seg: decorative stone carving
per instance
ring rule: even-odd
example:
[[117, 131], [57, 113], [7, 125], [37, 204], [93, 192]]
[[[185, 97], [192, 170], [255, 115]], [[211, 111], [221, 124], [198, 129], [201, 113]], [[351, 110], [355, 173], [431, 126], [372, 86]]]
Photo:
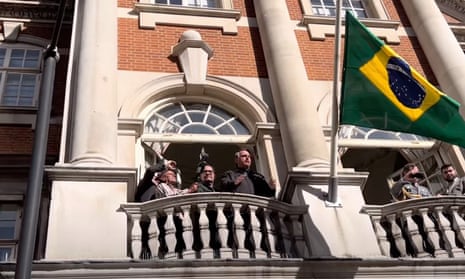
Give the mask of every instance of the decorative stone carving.
[[202, 39], [200, 34], [196, 31], [192, 30], [188, 30], [183, 33], [180, 39], [180, 42], [172, 48], [172, 55], [178, 58], [182, 69], [185, 75], [185, 81], [187, 85], [200, 85], [205, 83], [207, 72], [208, 61], [213, 55], [213, 51]]

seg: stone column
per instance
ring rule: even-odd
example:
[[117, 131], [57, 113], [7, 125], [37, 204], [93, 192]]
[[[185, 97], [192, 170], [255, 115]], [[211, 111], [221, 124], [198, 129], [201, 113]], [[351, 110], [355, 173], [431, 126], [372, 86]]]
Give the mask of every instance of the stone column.
[[462, 116], [465, 116], [465, 107], [462, 105], [465, 104], [465, 81], [463, 78], [465, 75], [465, 56], [453, 33], [447, 23], [438, 6], [434, 0], [401, 0], [402, 4], [425, 54], [440, 85], [442, 91], [450, 96], [462, 104], [461, 109]]
[[69, 144], [67, 148], [67, 159], [74, 164], [85, 165], [108, 165], [114, 163], [116, 158], [117, 142], [117, 105], [116, 82], [117, 60], [117, 0], [79, 0], [76, 9], [75, 37], [73, 43], [72, 57], [74, 65], [72, 72], [73, 76], [70, 92], [71, 99], [70, 104], [71, 110], [67, 137]]
[[320, 122], [317, 113], [317, 108], [311, 93], [306, 71], [295, 34], [295, 25], [290, 21], [288, 8], [285, 0], [254, 0], [256, 15], [268, 69], [269, 78], [280, 127], [285, 153], [289, 167], [328, 167], [329, 157], [328, 147], [325, 142]]

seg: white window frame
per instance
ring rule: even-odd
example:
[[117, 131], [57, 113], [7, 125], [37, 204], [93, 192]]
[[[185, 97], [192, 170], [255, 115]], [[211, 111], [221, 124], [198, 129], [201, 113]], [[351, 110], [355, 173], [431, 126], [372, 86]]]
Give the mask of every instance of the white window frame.
[[[400, 35], [397, 29], [401, 22], [388, 20], [388, 16], [381, 0], [363, 0], [363, 4], [368, 17], [359, 20], [368, 27], [369, 27], [372, 32], [379, 37], [386, 40], [387, 43], [396, 44], [400, 44]], [[300, 0], [301, 6], [304, 14], [303, 17], [302, 22], [307, 28], [312, 40], [325, 40], [326, 36], [335, 36], [335, 22], [336, 20], [334, 16], [330, 16], [314, 15], [311, 3], [311, 0]], [[344, 28], [342, 28], [341, 32], [344, 32]]]
[[[219, 8], [223, 7], [221, 3], [225, 1], [220, 0], [152, 0], [151, 2], [154, 4], [161, 4], [183, 6], [193, 7], [206, 8]], [[214, 5], [209, 5], [210, 2], [214, 2]], [[181, 1], [181, 5], [176, 3], [180, 1]]]
[[[41, 80], [42, 60], [42, 48], [23, 44], [0, 44], [0, 48], [6, 50], [4, 62], [0, 65], [0, 108], [36, 108], [37, 106]], [[30, 104], [20, 104], [20, 90], [16, 95], [17, 99], [16, 104], [4, 104], [3, 101], [6, 92], [7, 80], [8, 76], [14, 74], [19, 74], [21, 80], [27, 75], [35, 75], [34, 87], [34, 91], [31, 97], [32, 99]], [[26, 54], [28, 50], [29, 51], [35, 51], [39, 53], [37, 60], [37, 67], [12, 67], [8, 65], [11, 60], [11, 54], [16, 50], [24, 50]], [[25, 62], [26, 58], [23, 62]]]
[[0, 202], [3, 205], [12, 205], [16, 207], [16, 220], [14, 230], [14, 238], [10, 239], [0, 239], [0, 248], [7, 248], [11, 249], [11, 253], [8, 258], [0, 258], [0, 262], [16, 260], [17, 248], [19, 241], [20, 229], [21, 223], [22, 209], [21, 202], [24, 196], [20, 195], [0, 195]]
[[[353, 12], [353, 14], [357, 14], [356, 11], [362, 11], [366, 16], [364, 17], [368, 17], [368, 12], [365, 7], [366, 3], [362, 0], [358, 0], [356, 1], [361, 1], [363, 8], [355, 8], [352, 2], [356, 0], [346, 0], [342, 2], [342, 10], [344, 13], [344, 10], [349, 10]], [[318, 6], [321, 6], [324, 10], [325, 11], [329, 13], [330, 9], [326, 8], [324, 1], [325, 0], [316, 0], [319, 1], [321, 5]], [[331, 7], [331, 11], [333, 9], [336, 10], [337, 0], [333, 0], [333, 5], [328, 7]], [[315, 15], [326, 16], [330, 16], [332, 15], [319, 13]], [[315, 6], [314, 8], [312, 3], [312, 14], [314, 9], [315, 11]], [[344, 6], [345, 3], [349, 4], [348, 6]]]
[[238, 26], [237, 24], [241, 16], [240, 11], [233, 9], [232, 0], [217, 0], [218, 7], [214, 8], [202, 7], [197, 7], [186, 5], [179, 5], [157, 4], [156, 5], [155, 0], [141, 0], [135, 4], [135, 11], [139, 13], [139, 22], [141, 28], [152, 29], [156, 28], [156, 24], [162, 24], [179, 25], [191, 27], [200, 27], [222, 29], [223, 34], [230, 35], [236, 35], [238, 32]]

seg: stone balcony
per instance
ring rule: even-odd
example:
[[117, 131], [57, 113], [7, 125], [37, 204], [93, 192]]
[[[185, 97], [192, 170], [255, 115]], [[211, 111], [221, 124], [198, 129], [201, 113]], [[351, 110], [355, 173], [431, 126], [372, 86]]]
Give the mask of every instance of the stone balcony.
[[379, 206], [369, 205], [363, 207], [362, 212], [369, 214], [382, 254], [385, 256], [397, 258], [461, 258], [465, 257], [465, 222], [464, 218], [465, 210], [465, 197], [446, 196], [444, 197], [437, 197], [409, 200]]
[[140, 203], [130, 203], [122, 204], [120, 210], [126, 213], [128, 220], [128, 251], [130, 257], [143, 260], [162, 259], [218, 259], [302, 258], [308, 256], [309, 244], [303, 234], [303, 217], [308, 211], [308, 206], [296, 206], [272, 199], [245, 194], [233, 193], [198, 193], [171, 197]]

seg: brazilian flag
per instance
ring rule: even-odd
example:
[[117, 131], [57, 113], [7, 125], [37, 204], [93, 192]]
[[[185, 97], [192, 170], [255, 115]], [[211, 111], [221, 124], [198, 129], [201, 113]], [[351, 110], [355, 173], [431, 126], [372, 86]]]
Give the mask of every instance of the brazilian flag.
[[432, 85], [387, 45], [373, 34], [349, 12], [346, 12], [345, 46], [340, 114], [340, 124], [347, 124], [377, 129], [410, 133], [432, 138], [460, 146], [465, 148], [465, 123], [459, 112], [459, 103], [446, 95]]

